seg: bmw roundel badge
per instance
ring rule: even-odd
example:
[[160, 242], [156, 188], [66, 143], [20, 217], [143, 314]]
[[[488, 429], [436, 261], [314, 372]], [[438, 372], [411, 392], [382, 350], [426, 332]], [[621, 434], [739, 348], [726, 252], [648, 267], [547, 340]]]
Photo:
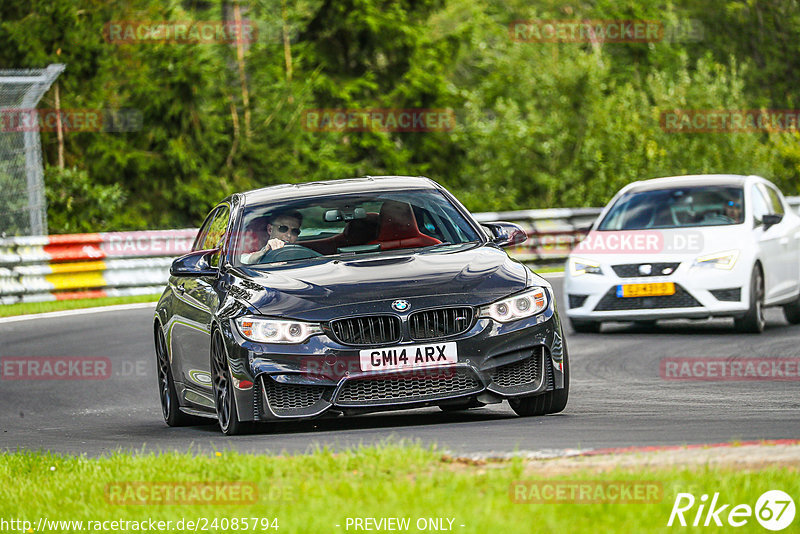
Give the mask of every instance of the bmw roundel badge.
[[395, 300], [392, 304], [392, 308], [397, 311], [402, 312], [406, 311], [410, 308], [410, 304], [408, 301], [404, 300]]

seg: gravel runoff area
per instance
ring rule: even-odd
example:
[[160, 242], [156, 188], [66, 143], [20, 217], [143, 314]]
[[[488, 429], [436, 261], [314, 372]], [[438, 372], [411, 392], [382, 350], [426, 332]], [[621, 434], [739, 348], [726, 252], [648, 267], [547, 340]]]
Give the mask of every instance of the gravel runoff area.
[[528, 469], [540, 475], [552, 475], [567, 474], [577, 471], [594, 471], [599, 473], [617, 470], [634, 471], [706, 466], [744, 470], [754, 470], [776, 466], [800, 472], [800, 440], [768, 440], [768, 441], [678, 446], [618, 448], [614, 449], [543, 451], [494, 454], [453, 455], [451, 459], [454, 464], [482, 465], [488, 467], [513, 457], [521, 457], [529, 460]]

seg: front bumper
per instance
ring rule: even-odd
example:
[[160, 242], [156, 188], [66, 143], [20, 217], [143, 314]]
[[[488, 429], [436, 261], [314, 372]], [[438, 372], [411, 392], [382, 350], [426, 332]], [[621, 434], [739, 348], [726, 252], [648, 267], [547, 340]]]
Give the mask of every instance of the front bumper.
[[[609, 263], [601, 265], [604, 274], [584, 274], [577, 276], [566, 275], [564, 289], [567, 316], [572, 319], [598, 321], [621, 321], [684, 318], [739, 317], [748, 311], [750, 299], [750, 275], [753, 267], [740, 258], [733, 270], [695, 267], [684, 260], [671, 275], [622, 277], [617, 275]], [[668, 297], [617, 297], [615, 293], [619, 285], [630, 284], [661, 283], [670, 282], [675, 283], [676, 295]], [[660, 258], [658, 262], [671, 260]]]
[[243, 340], [234, 330], [229, 332], [229, 352], [240, 421], [257, 421], [312, 418], [329, 413], [353, 414], [373, 411], [407, 409], [436, 405], [471, 403], [475, 405], [499, 402], [509, 398], [540, 394], [564, 386], [564, 347], [559, 320], [552, 304], [538, 316], [502, 325], [484, 317], [477, 319], [469, 330], [458, 336], [437, 341], [401, 341], [397, 347], [444, 342], [456, 342], [459, 359], [453, 364], [402, 370], [360, 371], [359, 351], [364, 348], [341, 345], [326, 335], [318, 335], [299, 345], [266, 345]]

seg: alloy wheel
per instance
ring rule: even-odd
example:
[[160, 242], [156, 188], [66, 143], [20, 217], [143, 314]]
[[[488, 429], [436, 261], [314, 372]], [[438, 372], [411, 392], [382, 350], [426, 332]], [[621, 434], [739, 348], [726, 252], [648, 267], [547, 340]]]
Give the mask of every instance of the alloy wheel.
[[170, 393], [169, 380], [169, 365], [166, 348], [166, 345], [163, 333], [159, 330], [156, 339], [157, 365], [157, 375], [159, 387], [159, 394], [161, 403], [162, 411], [165, 421], [169, 418], [170, 412], [172, 405], [172, 397]]
[[215, 332], [212, 342], [212, 379], [215, 399], [215, 403], [220, 425], [223, 431], [227, 430], [230, 424], [232, 409], [232, 402], [229, 376], [227, 366], [227, 360], [222, 342], [220, 338], [219, 332]]

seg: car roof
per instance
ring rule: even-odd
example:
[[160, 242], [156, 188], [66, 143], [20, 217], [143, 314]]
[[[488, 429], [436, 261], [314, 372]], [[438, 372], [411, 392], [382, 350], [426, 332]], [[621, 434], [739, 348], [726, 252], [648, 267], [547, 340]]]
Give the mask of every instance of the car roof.
[[356, 193], [382, 191], [390, 191], [414, 189], [437, 189], [437, 184], [429, 178], [418, 176], [364, 176], [366, 177], [276, 185], [240, 193], [245, 198], [245, 204], [255, 204], [287, 200], [295, 200], [299, 198], [322, 195]]
[[747, 180], [759, 177], [728, 174], [708, 174], [704, 175], [694, 175], [666, 177], [634, 182], [624, 189], [628, 192], [637, 192], [671, 188], [676, 187], [720, 186], [743, 186]]

